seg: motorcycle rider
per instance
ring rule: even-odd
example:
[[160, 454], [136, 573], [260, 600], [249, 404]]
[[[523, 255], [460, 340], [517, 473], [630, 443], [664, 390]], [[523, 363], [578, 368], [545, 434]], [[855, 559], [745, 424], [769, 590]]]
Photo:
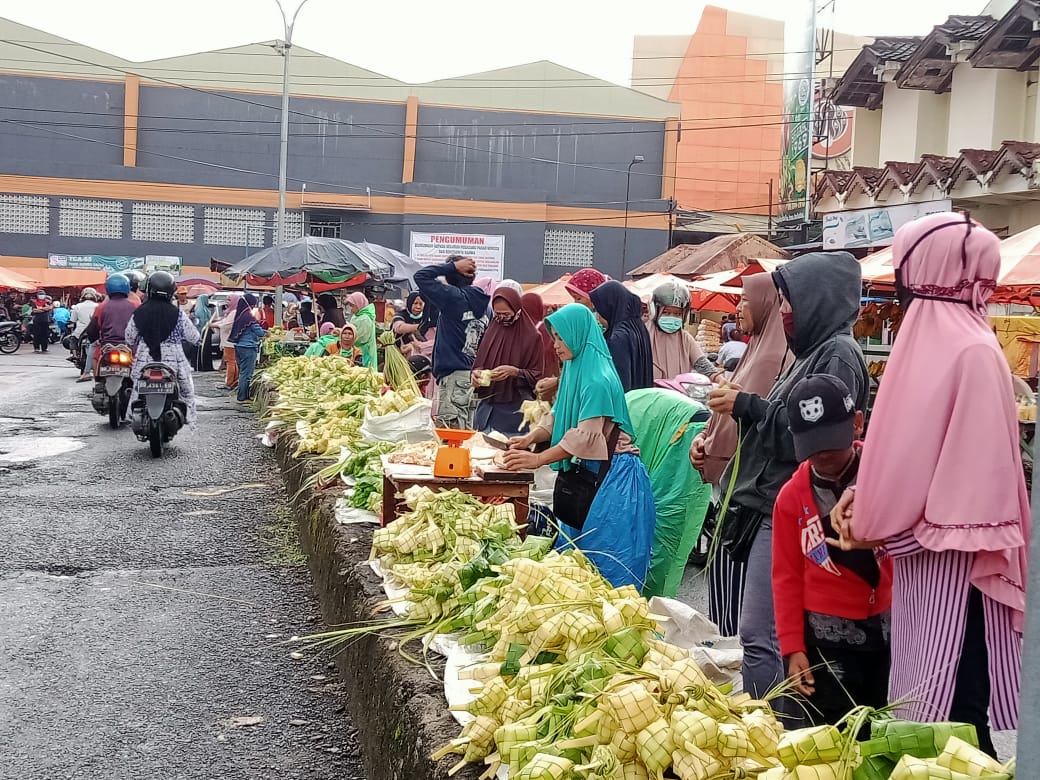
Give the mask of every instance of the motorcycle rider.
[[48, 350], [50, 330], [50, 325], [53, 307], [52, 300], [42, 288], [36, 293], [32, 303], [31, 331], [34, 349], [34, 353], [46, 353]]
[[195, 394], [191, 365], [183, 350], [183, 342], [198, 344], [201, 339], [200, 333], [190, 319], [175, 303], [176, 283], [172, 275], [164, 271], [157, 271], [150, 276], [146, 284], [147, 300], [133, 312], [125, 334], [127, 344], [135, 351], [132, 373], [134, 387], [130, 402], [131, 410], [138, 397], [137, 384], [143, 367], [149, 363], [160, 362], [167, 364], [176, 370], [180, 396], [187, 408], [187, 424], [193, 425], [196, 417]]
[[106, 280], [107, 299], [97, 307], [84, 335], [94, 346], [93, 357], [95, 366], [100, 356], [101, 347], [106, 344], [123, 344], [125, 341], [126, 327], [138, 305], [128, 298], [131, 291], [129, 278], [121, 273], [113, 273]]
[[100, 296], [94, 288], [88, 286], [82, 290], [79, 302], [72, 307], [69, 323], [70, 333], [80, 338], [80, 347], [85, 357], [83, 371], [76, 381], [85, 382], [91, 380], [93, 364], [93, 346], [85, 337], [84, 333], [99, 305], [98, 300]]
[[143, 302], [144, 298], [140, 290], [141, 285], [146, 284], [148, 278], [144, 272], [139, 270], [134, 269], [125, 272], [124, 274], [128, 279], [130, 283], [130, 292], [128, 296], [129, 299], [139, 305]]

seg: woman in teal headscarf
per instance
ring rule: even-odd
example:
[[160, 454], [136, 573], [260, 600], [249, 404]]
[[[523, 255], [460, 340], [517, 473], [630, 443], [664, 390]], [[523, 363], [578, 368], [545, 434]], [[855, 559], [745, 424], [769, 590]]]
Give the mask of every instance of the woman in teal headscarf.
[[640, 457], [648, 473], [656, 506], [656, 523], [650, 565], [643, 593], [647, 597], [658, 595], [673, 598], [677, 595], [687, 560], [700, 533], [711, 496], [711, 485], [703, 482], [700, 474], [691, 466], [688, 453], [693, 440], [704, 428], [712, 415], [704, 405], [674, 390], [653, 388], [630, 391], [626, 396], [640, 446]]
[[196, 300], [194, 310], [194, 314], [199, 332], [203, 331], [206, 327], [212, 315], [209, 305], [209, 296], [206, 294], [200, 294]]
[[[577, 547], [581, 549], [615, 587], [630, 584], [642, 589], [648, 568], [655, 523], [655, 508], [649, 479], [634, 444], [635, 434], [622, 387], [601, 330], [592, 312], [582, 304], [569, 304], [545, 319], [554, 340], [554, 347], [563, 364], [558, 393], [552, 410], [530, 434], [512, 440], [504, 460], [510, 469], [534, 469], [547, 464], [557, 471], [567, 471], [579, 464], [596, 472], [609, 457], [609, 440], [615, 427], [619, 428], [614, 456], [580, 531], [561, 523], [557, 548]], [[530, 446], [548, 441], [550, 448], [542, 453], [529, 452]]]

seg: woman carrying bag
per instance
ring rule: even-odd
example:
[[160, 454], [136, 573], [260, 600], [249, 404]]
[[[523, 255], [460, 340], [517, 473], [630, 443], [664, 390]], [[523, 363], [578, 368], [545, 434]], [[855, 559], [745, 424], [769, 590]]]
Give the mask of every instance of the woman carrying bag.
[[[569, 304], [545, 319], [563, 366], [557, 397], [551, 413], [530, 434], [513, 439], [504, 458], [507, 467], [514, 470], [535, 469], [548, 464], [558, 473], [554, 497], [554, 512], [560, 525], [557, 549], [579, 548], [615, 587], [630, 584], [642, 589], [646, 578], [655, 526], [655, 504], [650, 482], [633, 442], [634, 432], [622, 387], [600, 328], [590, 309], [581, 304]], [[547, 441], [551, 446], [542, 453], [531, 453], [529, 447]]]

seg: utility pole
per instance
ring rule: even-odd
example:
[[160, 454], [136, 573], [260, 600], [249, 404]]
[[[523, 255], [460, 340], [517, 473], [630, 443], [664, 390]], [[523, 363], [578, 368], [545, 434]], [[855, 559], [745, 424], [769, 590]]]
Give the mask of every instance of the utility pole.
[[627, 168], [624, 222], [622, 261], [622, 279], [626, 272], [628, 225], [629, 215], [631, 175], [633, 166], [644, 162], [644, 155], [635, 155], [632, 159]]
[[[283, 19], [284, 38], [276, 47], [283, 56], [283, 76], [280, 127], [279, 174], [278, 187], [278, 207], [274, 240], [276, 246], [285, 242], [285, 213], [287, 170], [288, 140], [290, 54], [292, 46], [292, 35], [297, 16], [308, 0], [302, 0], [290, 18], [280, 0], [275, 0]], [[276, 289], [275, 314], [275, 324], [281, 327], [283, 320], [283, 287], [279, 284]]]

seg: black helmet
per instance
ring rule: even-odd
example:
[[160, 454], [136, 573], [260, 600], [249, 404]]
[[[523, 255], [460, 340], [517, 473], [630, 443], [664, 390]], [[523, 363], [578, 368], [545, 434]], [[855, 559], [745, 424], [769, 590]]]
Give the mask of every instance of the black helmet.
[[154, 298], [169, 301], [171, 301], [176, 291], [176, 283], [172, 275], [165, 271], [157, 271], [147, 278], [147, 293], [149, 298]]
[[131, 291], [138, 291], [142, 285], [146, 283], [148, 278], [146, 274], [139, 270], [134, 269], [124, 272], [124, 274], [129, 279]]

